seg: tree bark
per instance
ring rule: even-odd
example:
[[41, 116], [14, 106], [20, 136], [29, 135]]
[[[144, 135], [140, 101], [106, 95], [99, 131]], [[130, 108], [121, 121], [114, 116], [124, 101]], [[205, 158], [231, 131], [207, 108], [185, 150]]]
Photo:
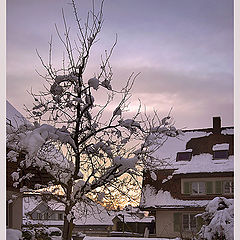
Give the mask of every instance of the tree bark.
[[73, 220], [72, 220], [69, 222], [66, 216], [68, 215], [65, 215], [64, 219], [63, 234], [62, 239], [65, 240], [71, 240], [73, 227]]

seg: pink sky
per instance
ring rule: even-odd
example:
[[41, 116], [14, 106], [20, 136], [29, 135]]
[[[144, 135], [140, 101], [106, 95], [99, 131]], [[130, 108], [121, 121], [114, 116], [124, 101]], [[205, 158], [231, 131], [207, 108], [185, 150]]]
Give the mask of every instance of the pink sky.
[[[166, 115], [171, 107], [174, 107], [172, 112], [177, 127], [198, 128], [212, 126], [212, 116], [221, 116], [223, 125], [228, 126], [233, 125], [233, 0], [203, 0], [199, 1], [185, 0], [134, 0], [130, 1], [124, 0], [106, 0], [104, 10], [104, 26], [100, 36], [100, 40], [93, 50], [86, 78], [93, 75], [100, 63], [100, 55], [106, 49], [110, 49], [116, 33], [118, 34], [118, 42], [111, 61], [113, 68], [116, 87], [124, 84], [131, 72], [141, 72], [133, 89], [132, 110], [136, 109], [139, 97], [146, 106], [150, 112], [153, 108], [158, 110], [160, 115]], [[62, 60], [59, 42], [55, 33], [54, 24], [57, 23], [61, 28], [61, 8], [64, 8], [69, 24], [74, 25], [71, 15], [72, 11], [68, 0], [43, 0], [39, 1], [21, 0], [21, 4], [16, 0], [7, 1], [7, 99], [24, 115], [23, 104], [30, 104], [32, 100], [26, 91], [32, 88], [36, 91], [41, 89], [43, 81], [36, 74], [35, 69], [42, 71], [40, 62], [36, 55], [35, 48], [39, 50], [43, 57], [48, 55], [48, 42], [52, 33], [54, 41], [54, 50], [56, 63]], [[85, 16], [91, 1], [81, 0], [79, 7], [81, 15]]]

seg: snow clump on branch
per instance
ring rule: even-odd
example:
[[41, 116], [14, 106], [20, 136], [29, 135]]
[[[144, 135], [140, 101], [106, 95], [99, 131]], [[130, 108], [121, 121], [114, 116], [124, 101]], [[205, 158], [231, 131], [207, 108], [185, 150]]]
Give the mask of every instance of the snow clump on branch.
[[98, 79], [94, 77], [94, 78], [89, 79], [88, 82], [89, 87], [91, 87], [96, 90], [99, 88], [99, 80]]

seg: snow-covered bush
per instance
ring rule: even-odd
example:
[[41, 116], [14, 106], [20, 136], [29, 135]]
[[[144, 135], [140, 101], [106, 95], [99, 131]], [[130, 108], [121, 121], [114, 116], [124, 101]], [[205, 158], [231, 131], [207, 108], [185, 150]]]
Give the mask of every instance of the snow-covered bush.
[[217, 197], [210, 201], [206, 208], [205, 212], [201, 214], [199, 214], [203, 219], [204, 220], [204, 224], [201, 229], [199, 233], [198, 232], [199, 239], [216, 240], [233, 240], [234, 238], [234, 205], [232, 200], [227, 199], [223, 197]]
[[44, 239], [45, 240], [51, 240], [50, 233], [47, 227], [44, 226], [39, 224], [40, 225], [29, 225], [23, 228], [22, 231], [22, 236], [23, 240], [40, 240]]
[[[18, 168], [12, 175], [14, 187], [23, 186], [20, 191], [31, 191], [46, 187], [53, 187], [40, 192], [47, 198], [51, 197], [64, 204], [65, 208], [63, 234], [63, 240], [69, 240], [72, 234], [73, 224], [76, 215], [73, 210], [79, 202], [88, 203], [89, 197], [99, 202], [107, 201], [115, 196], [123, 195], [128, 198], [135, 197], [139, 191], [139, 185], [138, 180], [141, 175], [141, 169], [152, 164], [153, 158], [152, 152], [158, 149], [168, 138], [177, 136], [179, 132], [172, 124], [170, 116], [160, 118], [155, 110], [153, 117], [141, 113], [141, 107], [136, 113], [127, 112], [133, 84], [138, 74], [131, 74], [125, 85], [119, 91], [114, 88], [112, 68], [109, 61], [113, 48], [101, 58], [100, 68], [89, 75], [86, 71], [92, 47], [95, 44], [103, 23], [103, 1], [99, 6], [100, 11], [96, 13], [97, 5], [88, 14], [86, 23], [82, 23], [78, 16], [76, 2], [72, 0], [73, 11], [77, 26], [77, 38], [72, 40], [70, 36], [70, 29], [63, 14], [64, 26], [64, 33], [57, 29], [58, 36], [63, 43], [67, 58], [63, 60], [63, 66], [54, 66], [52, 62], [52, 42], [50, 41], [49, 59], [46, 61], [38, 54], [46, 73], [41, 75], [46, 81], [45, 90], [38, 93], [31, 92], [34, 102], [32, 107], [26, 109], [32, 124], [27, 122], [18, 127], [7, 124], [7, 146], [9, 150], [7, 155], [8, 161], [18, 162]], [[33, 187], [32, 183], [34, 178], [38, 181]], [[46, 178], [42, 178], [42, 173], [48, 174]]]

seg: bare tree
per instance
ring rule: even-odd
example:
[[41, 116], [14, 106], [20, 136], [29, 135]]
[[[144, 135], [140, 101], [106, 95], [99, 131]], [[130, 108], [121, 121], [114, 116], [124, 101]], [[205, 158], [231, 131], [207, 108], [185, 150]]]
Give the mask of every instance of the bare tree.
[[[46, 71], [46, 75], [41, 75], [46, 81], [45, 90], [38, 93], [30, 92], [34, 99], [33, 108], [27, 108], [30, 119], [35, 124], [25, 123], [17, 128], [8, 126], [7, 143], [9, 150], [8, 157], [9, 161], [15, 161], [20, 153], [19, 168], [13, 175], [15, 186], [22, 185], [22, 191], [52, 186], [51, 190], [42, 191], [65, 205], [63, 240], [70, 240], [74, 225], [75, 213], [79, 203], [88, 202], [89, 197], [97, 199], [98, 201], [109, 200], [118, 194], [131, 198], [139, 187], [139, 179], [142, 167], [151, 165], [155, 160], [151, 154], [160, 147], [169, 136], [174, 137], [178, 134], [178, 130], [172, 125], [170, 116], [160, 119], [156, 111], [151, 118], [145, 113], [141, 113], [141, 103], [138, 111], [130, 118], [126, 119], [125, 117], [131, 95], [132, 86], [138, 74], [132, 73], [123, 88], [118, 91], [112, 88], [113, 74], [109, 60], [117, 42], [117, 38], [112, 48], [101, 57], [99, 72], [87, 80], [85, 74], [92, 46], [98, 41], [97, 37], [103, 25], [103, 0], [97, 13], [93, 2], [93, 9], [88, 14], [85, 23], [80, 20], [74, 0], [72, 0], [73, 11], [78, 31], [75, 41], [70, 36], [70, 31], [63, 12], [64, 33], [60, 34], [60, 30], [56, 27], [57, 34], [61, 41], [65, 50], [66, 58], [63, 58], [61, 69], [55, 69], [52, 62], [52, 39], [49, 44], [49, 60], [45, 62], [38, 52], [37, 53]], [[31, 188], [26, 184], [44, 171], [49, 176], [42, 185], [39, 177], [36, 185]], [[35, 172], [29, 170], [33, 168]]]

